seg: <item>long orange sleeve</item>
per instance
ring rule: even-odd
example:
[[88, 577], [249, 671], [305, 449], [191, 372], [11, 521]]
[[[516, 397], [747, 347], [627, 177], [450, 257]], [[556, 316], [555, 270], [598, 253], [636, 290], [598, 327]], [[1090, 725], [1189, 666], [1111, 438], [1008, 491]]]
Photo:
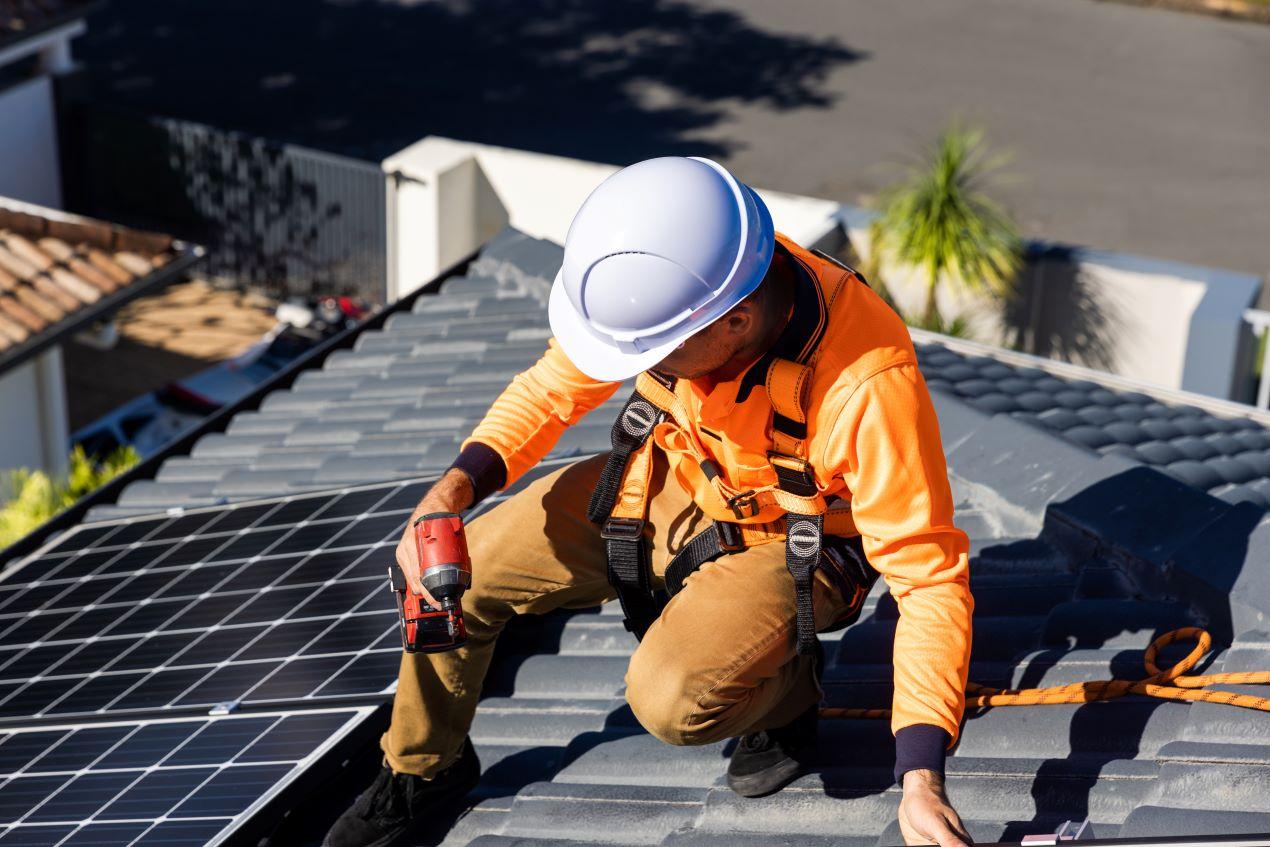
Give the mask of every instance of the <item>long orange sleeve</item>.
[[911, 726], [926, 724], [946, 731], [950, 741], [956, 739], [962, 714], [971, 640], [972, 597], [968, 586], [968, 538], [953, 523], [953, 504], [936, 415], [925, 384], [915, 363], [898, 363], [864, 379], [846, 398], [827, 444], [826, 465], [837, 468], [852, 495], [852, 511], [869, 562], [883, 575], [900, 611], [894, 642], [894, 700], [892, 730], [897, 732]]
[[516, 376], [500, 395], [463, 445], [464, 450], [475, 442], [491, 448], [501, 457], [506, 468], [506, 476], [501, 487], [511, 484], [540, 461], [554, 446], [565, 429], [611, 397], [621, 383], [595, 381], [577, 369], [552, 338], [544, 355], [532, 366]]

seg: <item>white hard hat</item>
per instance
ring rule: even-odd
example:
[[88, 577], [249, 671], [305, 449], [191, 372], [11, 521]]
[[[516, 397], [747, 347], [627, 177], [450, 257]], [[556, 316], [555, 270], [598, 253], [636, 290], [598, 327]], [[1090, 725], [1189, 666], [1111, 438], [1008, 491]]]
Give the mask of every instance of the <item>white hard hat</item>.
[[775, 238], [771, 215], [759, 196], [715, 162], [703, 158], [663, 157], [638, 163], [614, 173], [590, 194], [573, 220], [566, 239], [563, 263], [550, 292], [549, 317], [553, 333], [571, 362], [592, 378], [607, 381], [627, 380], [657, 363], [692, 335], [723, 315], [758, 287], [772, 260]]

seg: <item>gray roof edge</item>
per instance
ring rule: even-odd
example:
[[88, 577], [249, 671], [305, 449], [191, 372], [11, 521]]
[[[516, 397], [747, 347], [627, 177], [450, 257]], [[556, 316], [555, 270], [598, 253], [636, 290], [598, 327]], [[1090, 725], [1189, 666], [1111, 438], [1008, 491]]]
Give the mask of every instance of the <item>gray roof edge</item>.
[[1270, 428], [1270, 410], [1261, 410], [1249, 405], [1188, 391], [1170, 388], [1142, 380], [1121, 376], [1074, 364], [1050, 359], [982, 343], [909, 327], [910, 335], [916, 343], [937, 344], [968, 355], [985, 356], [1018, 367], [1039, 369], [1061, 378], [1094, 382], [1111, 390], [1142, 393], [1164, 403], [1193, 406], [1220, 417], [1235, 417], [1251, 419]]

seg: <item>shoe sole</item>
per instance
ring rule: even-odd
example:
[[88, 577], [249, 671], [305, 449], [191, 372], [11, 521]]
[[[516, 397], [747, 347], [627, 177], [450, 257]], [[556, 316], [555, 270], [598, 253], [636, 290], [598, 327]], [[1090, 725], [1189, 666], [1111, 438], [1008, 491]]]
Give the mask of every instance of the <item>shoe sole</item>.
[[787, 759], [765, 770], [751, 775], [737, 777], [729, 773], [726, 780], [729, 788], [739, 795], [748, 798], [764, 797], [779, 791], [803, 773], [803, 766], [793, 759]]

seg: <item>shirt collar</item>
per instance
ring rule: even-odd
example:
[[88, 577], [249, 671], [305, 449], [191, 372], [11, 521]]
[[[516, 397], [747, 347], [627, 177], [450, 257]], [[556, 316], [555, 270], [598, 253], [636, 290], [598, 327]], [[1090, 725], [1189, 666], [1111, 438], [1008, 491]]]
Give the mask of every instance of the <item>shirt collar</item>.
[[790, 258], [795, 271], [794, 309], [790, 320], [771, 348], [749, 368], [741, 377], [735, 402], [739, 404], [745, 402], [754, 387], [763, 384], [772, 361], [779, 358], [797, 362], [806, 362], [822, 338], [827, 324], [827, 311], [823, 292], [812, 272], [801, 259], [789, 252], [778, 242], [777, 248]]

